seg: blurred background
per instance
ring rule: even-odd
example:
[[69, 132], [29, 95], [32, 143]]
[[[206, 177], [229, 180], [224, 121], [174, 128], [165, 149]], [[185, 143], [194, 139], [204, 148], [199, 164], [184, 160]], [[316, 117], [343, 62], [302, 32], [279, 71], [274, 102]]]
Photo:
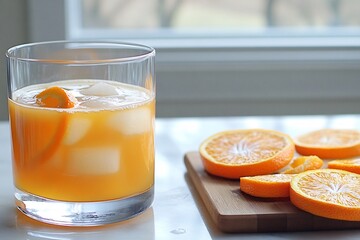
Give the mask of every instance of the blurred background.
[[6, 66], [5, 53], [8, 48], [21, 43], [55, 40], [87, 40], [91, 39], [104, 40], [129, 41], [153, 46], [157, 51], [156, 65], [157, 87], [157, 117], [217, 116], [284, 115], [323, 114], [360, 114], [360, 1], [354, 0], [257, 0], [247, 1], [225, 0], [59, 0], [14, 0], [10, 1], [0, 0], [0, 48], [2, 56], [0, 63], [0, 120], [7, 120]]

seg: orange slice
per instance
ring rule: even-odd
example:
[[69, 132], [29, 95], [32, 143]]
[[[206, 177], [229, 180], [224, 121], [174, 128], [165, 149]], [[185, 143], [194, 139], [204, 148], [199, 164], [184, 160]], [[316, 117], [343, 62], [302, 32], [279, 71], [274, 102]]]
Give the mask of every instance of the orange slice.
[[324, 129], [308, 133], [299, 137], [295, 141], [296, 151], [303, 155], [315, 155], [321, 158], [329, 159], [344, 158], [351, 158], [360, 155], [360, 132], [355, 130], [335, 129]]
[[360, 174], [360, 158], [356, 158], [358, 159], [349, 159], [339, 160], [335, 160], [328, 162], [328, 168], [333, 169], [337, 169], [344, 170], [355, 173]]
[[284, 171], [283, 172], [283, 173], [288, 174], [294, 174], [303, 172], [308, 170], [312, 170], [319, 169], [321, 168], [323, 164], [323, 160], [316, 156], [302, 156], [297, 158], [291, 163], [290, 168]]
[[76, 100], [76, 99], [65, 90], [62, 88], [55, 86], [48, 88], [36, 95], [36, 102], [39, 106], [43, 107], [56, 108], [71, 108], [75, 106]]
[[285, 134], [273, 130], [255, 129], [249, 129], [247, 130], [236, 130], [221, 132], [207, 138], [200, 146], [200, 154], [205, 170], [211, 174], [225, 178], [238, 179], [239, 177], [260, 175], [273, 173], [287, 165], [291, 160], [295, 152], [294, 145], [290, 137]]
[[20, 164], [29, 164], [29, 168], [35, 162], [43, 162], [50, 158], [56, 150], [62, 139], [66, 130], [67, 124], [66, 112], [62, 112], [40, 109], [42, 108], [31, 108], [16, 104], [10, 101], [9, 104], [9, 110], [12, 133], [13, 149], [13, 153], [15, 161]]
[[289, 197], [290, 184], [291, 178], [297, 174], [271, 174], [269, 175], [264, 175], [248, 177], [240, 177], [240, 190], [250, 195], [257, 197], [274, 198], [285, 197]]
[[318, 216], [341, 220], [356, 221], [360, 221], [360, 175], [341, 170], [331, 169], [319, 169], [317, 170], [311, 170], [298, 174], [292, 178], [290, 185], [290, 200], [295, 206], [305, 211]]
[[[65, 134], [67, 126], [67, 112], [55, 111], [42, 108], [26, 107], [22, 105], [19, 105], [9, 100], [9, 111], [12, 131], [13, 149], [13, 153], [15, 161], [18, 164], [31, 166], [34, 162], [43, 162], [47, 160], [55, 153]], [[75, 106], [76, 102], [75, 98], [60, 87], [49, 87], [35, 96], [37, 104], [42, 107], [55, 108], [69, 108]]]

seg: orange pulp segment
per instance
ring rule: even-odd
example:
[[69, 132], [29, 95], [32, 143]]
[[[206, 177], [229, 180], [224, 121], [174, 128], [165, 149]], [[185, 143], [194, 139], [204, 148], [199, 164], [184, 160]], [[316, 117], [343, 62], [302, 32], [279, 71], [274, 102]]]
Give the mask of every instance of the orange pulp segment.
[[328, 168], [333, 169], [337, 169], [344, 170], [355, 173], [360, 174], [360, 158], [355, 158], [357, 159], [351, 159], [337, 160], [329, 161], [328, 164]]
[[319, 169], [321, 168], [323, 164], [323, 160], [316, 156], [301, 156], [297, 158], [291, 163], [290, 168], [284, 171], [283, 172], [283, 173], [288, 174], [294, 174], [302, 172], [309, 170]]
[[292, 178], [290, 185], [290, 200], [295, 206], [305, 211], [313, 214], [319, 216], [333, 219], [353, 221], [360, 221], [360, 175], [341, 170], [331, 169], [320, 169], [316, 170], [311, 170], [298, 174]]
[[56, 108], [71, 108], [75, 106], [76, 100], [76, 99], [65, 90], [64, 89], [57, 86], [53, 86], [46, 89], [36, 95], [36, 102], [39, 106], [43, 107]]
[[338, 129], [321, 129], [323, 130], [314, 131], [301, 136], [295, 139], [295, 146], [297, 152], [303, 155], [315, 155], [321, 158], [326, 159], [349, 158], [354, 157], [360, 155], [360, 132], [356, 130]]
[[272, 130], [258, 129], [248, 129], [246, 130], [232, 130], [218, 133], [207, 138], [201, 145], [199, 150], [205, 170], [211, 174], [225, 178], [238, 179], [239, 177], [260, 175], [273, 173], [287, 165], [291, 160], [295, 152], [294, 145], [290, 137], [283, 133]]
[[240, 177], [240, 190], [248, 194], [256, 197], [273, 198], [285, 197], [289, 197], [290, 182], [293, 176], [297, 174], [271, 174], [269, 175], [263, 175], [247, 177]]

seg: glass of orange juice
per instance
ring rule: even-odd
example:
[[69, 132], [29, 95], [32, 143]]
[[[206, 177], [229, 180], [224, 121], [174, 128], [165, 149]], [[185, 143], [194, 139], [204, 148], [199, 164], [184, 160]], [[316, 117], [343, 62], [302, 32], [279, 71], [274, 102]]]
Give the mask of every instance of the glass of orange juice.
[[154, 196], [154, 132], [155, 110], [155, 85], [154, 64], [155, 52], [153, 48], [136, 44], [112, 42], [80, 42], [58, 41], [22, 45], [11, 48], [6, 52], [8, 68], [8, 94], [9, 116], [12, 140], [12, 156], [16, 206], [22, 212], [32, 218], [48, 223], [71, 226], [91, 226], [117, 222], [136, 216], [151, 206]]

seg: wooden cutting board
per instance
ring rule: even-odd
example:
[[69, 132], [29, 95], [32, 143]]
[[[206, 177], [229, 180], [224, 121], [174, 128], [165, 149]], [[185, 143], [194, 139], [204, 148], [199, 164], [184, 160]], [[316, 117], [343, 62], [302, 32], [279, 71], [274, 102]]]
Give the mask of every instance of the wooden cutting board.
[[220, 230], [226, 232], [266, 232], [320, 230], [351, 229], [360, 229], [360, 222], [355, 222], [335, 220], [315, 216], [298, 209], [292, 205], [288, 198], [278, 199], [266, 199], [253, 197], [241, 192], [238, 180], [229, 180], [211, 175], [204, 171], [200, 156], [198, 152], [190, 152], [185, 154], [184, 159], [191, 182], [195, 187], [199, 194], [212, 219]]

